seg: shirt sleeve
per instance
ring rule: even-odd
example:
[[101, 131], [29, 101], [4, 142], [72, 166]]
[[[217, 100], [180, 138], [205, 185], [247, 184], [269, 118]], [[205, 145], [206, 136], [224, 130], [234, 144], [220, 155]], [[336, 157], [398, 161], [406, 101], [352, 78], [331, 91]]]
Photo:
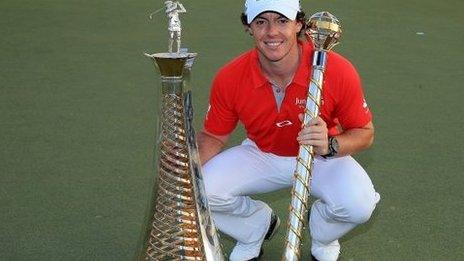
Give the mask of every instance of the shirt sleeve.
[[361, 82], [359, 75], [354, 67], [350, 62], [346, 61], [343, 65], [343, 68], [339, 68], [340, 76], [338, 80], [339, 93], [337, 110], [336, 111], [336, 115], [343, 129], [360, 128], [364, 126], [372, 120], [372, 115], [365, 98]]
[[216, 135], [226, 135], [231, 133], [235, 128], [238, 121], [238, 117], [234, 107], [234, 102], [235, 96], [233, 83], [225, 77], [219, 73], [215, 78], [213, 82], [210, 95], [209, 104], [204, 123], [205, 130]]

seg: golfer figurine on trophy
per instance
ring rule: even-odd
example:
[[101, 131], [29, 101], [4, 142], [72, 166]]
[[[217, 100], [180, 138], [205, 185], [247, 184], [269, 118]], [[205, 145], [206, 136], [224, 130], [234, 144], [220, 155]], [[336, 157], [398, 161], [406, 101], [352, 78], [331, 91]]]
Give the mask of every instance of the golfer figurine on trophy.
[[176, 47], [175, 52], [179, 52], [181, 44], [181, 22], [179, 17], [179, 13], [186, 13], [186, 9], [184, 7], [180, 2], [176, 1], [169, 1], [165, 1], [166, 11], [165, 12], [168, 18], [169, 43], [168, 49], [171, 54], [173, 52], [173, 48], [174, 40], [176, 43]]

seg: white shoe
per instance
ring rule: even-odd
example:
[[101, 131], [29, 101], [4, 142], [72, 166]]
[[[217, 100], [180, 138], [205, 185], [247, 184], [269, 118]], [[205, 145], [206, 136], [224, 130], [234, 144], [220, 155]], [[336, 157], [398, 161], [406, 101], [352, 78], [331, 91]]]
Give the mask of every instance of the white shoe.
[[245, 244], [238, 242], [233, 249], [228, 260], [233, 261], [252, 261], [259, 260], [263, 254], [262, 244], [264, 240], [271, 240], [273, 236], [279, 228], [280, 224], [280, 220], [278, 216], [272, 211], [270, 223], [267, 231], [263, 239], [256, 244]]
[[324, 244], [318, 241], [313, 239], [311, 249], [311, 253], [314, 258], [319, 261], [335, 261], [338, 259], [340, 252], [340, 245], [338, 241], [339, 240], [336, 240], [328, 244]]
[[233, 249], [229, 257], [229, 261], [239, 261], [256, 260], [260, 257], [261, 253], [261, 243], [255, 244], [243, 244], [239, 242], [238, 242]]

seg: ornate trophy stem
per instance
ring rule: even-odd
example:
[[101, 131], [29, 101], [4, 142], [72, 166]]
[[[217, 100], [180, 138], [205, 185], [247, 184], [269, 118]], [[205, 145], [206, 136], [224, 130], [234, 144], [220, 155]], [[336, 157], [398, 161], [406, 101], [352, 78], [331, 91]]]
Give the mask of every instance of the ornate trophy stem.
[[[144, 54], [153, 60], [155, 66], [161, 74], [160, 106], [159, 115], [159, 127], [157, 139], [157, 161], [158, 178], [153, 191], [157, 191], [156, 201], [152, 199], [150, 210], [146, 227], [143, 245], [138, 254], [138, 260], [224, 260], [219, 243], [218, 234], [211, 218], [207, 200], [205, 195], [200, 163], [193, 125], [193, 112], [189, 77], [196, 53], [179, 52], [180, 42], [180, 20], [177, 37], [177, 52], [172, 52], [172, 34], [170, 38], [169, 53]], [[166, 13], [171, 22], [173, 8], [184, 7], [178, 2], [166, 1]], [[171, 27], [168, 29], [172, 33]]]
[[[337, 44], [341, 34], [341, 28], [338, 19], [328, 12], [319, 12], [310, 17], [308, 24], [309, 28], [307, 32], [307, 36], [313, 42], [316, 49], [313, 54], [312, 69], [312, 74], [308, 92], [305, 111], [304, 115], [303, 126], [307, 124], [312, 119], [318, 116], [322, 92], [324, 72], [327, 60], [327, 53]], [[291, 200], [285, 249], [282, 260], [300, 260], [300, 247], [302, 240], [302, 233], [306, 214], [309, 208], [310, 184], [312, 176], [312, 171], [314, 155], [313, 146], [301, 145], [298, 153], [296, 169], [294, 174], [295, 178], [294, 184], [291, 192], [292, 196]]]

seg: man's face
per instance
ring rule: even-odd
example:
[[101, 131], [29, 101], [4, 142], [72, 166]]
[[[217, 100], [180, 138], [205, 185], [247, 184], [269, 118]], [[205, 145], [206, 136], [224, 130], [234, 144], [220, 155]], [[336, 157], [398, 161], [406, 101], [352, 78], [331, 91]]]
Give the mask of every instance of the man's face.
[[254, 19], [250, 25], [250, 31], [252, 34], [256, 45], [262, 57], [271, 62], [276, 62], [283, 59], [295, 48], [297, 48], [297, 34], [300, 30], [302, 26], [299, 22], [290, 20], [283, 15], [273, 12], [264, 12]]

